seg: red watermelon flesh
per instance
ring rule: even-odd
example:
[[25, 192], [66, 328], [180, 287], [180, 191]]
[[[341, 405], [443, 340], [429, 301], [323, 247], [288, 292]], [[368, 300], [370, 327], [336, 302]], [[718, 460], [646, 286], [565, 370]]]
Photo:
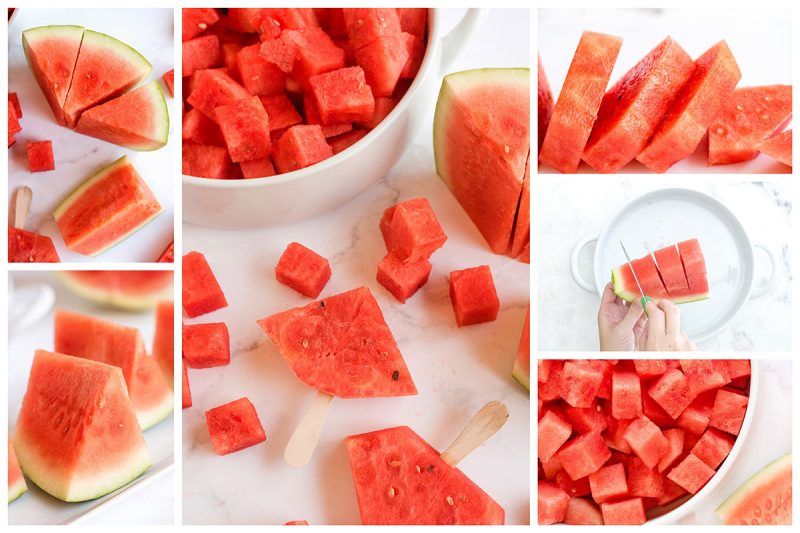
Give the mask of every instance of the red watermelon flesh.
[[566, 362], [563, 367], [560, 382], [559, 393], [564, 400], [571, 406], [585, 408], [591, 406], [603, 381], [603, 373], [597, 370], [570, 362]]
[[235, 168], [225, 148], [218, 146], [206, 145], [184, 142], [182, 149], [182, 172], [187, 175], [215, 179], [224, 179], [237, 177]]
[[398, 34], [379, 38], [361, 48], [356, 49], [354, 53], [356, 62], [363, 68], [366, 80], [375, 97], [385, 97], [392, 96], [400, 78], [410, 57], [409, 49], [402, 34]]
[[719, 465], [723, 462], [730, 452], [734, 443], [734, 438], [714, 428], [709, 428], [695, 444], [689, 452], [694, 455], [706, 464], [713, 469], [717, 469]]
[[328, 142], [334, 154], [337, 154], [348, 148], [363, 138], [368, 132], [366, 129], [355, 129], [351, 131], [343, 133], [327, 139]]
[[411, 263], [404, 263], [391, 254], [387, 254], [378, 264], [376, 280], [388, 290], [399, 301], [403, 303], [417, 292], [428, 280], [432, 267], [431, 263], [426, 259]]
[[[538, 77], [537, 81], [538, 89], [538, 146], [540, 153], [545, 136], [549, 126], [554, 107], [552, 92], [549, 85], [542, 63], [541, 57], [538, 55]], [[541, 152], [538, 159], [541, 160]]]
[[198, 71], [193, 75], [191, 91], [186, 101], [194, 108], [204, 113], [213, 120], [217, 120], [214, 112], [217, 107], [250, 97], [251, 93], [226, 73], [220, 70], [208, 69]]
[[544, 463], [548, 462], [570, 437], [572, 433], [572, 426], [566, 421], [555, 411], [549, 410], [538, 420], [537, 447], [539, 460]]
[[709, 419], [709, 426], [726, 432], [732, 435], [738, 435], [743, 422], [748, 403], [748, 397], [731, 391], [720, 389], [717, 392], [710, 418]]
[[664, 483], [665, 479], [655, 468], [651, 468], [645, 465], [638, 457], [634, 456], [630, 458], [627, 466], [628, 470], [628, 491], [630, 496], [635, 496], [651, 498], [660, 498], [664, 493]]
[[679, 485], [691, 494], [696, 494], [710, 479], [716, 472], [693, 454], [689, 454], [682, 462], [671, 470], [667, 475], [670, 480]]
[[680, 298], [688, 295], [690, 291], [688, 283], [681, 258], [677, 247], [673, 245], [662, 248], [654, 252], [656, 264], [666, 289], [671, 298]]
[[151, 64], [135, 50], [128, 45], [107, 35], [86, 29], [83, 36], [70, 87], [64, 103], [64, 113], [67, 126], [74, 128], [82, 112], [89, 108], [122, 94], [146, 79], [152, 68]]
[[537, 510], [538, 524], [543, 525], [548, 525], [563, 522], [566, 518], [566, 514], [568, 510], [570, 497], [563, 489], [556, 485], [541, 480], [538, 482], [537, 495]]
[[540, 139], [541, 161], [563, 173], [576, 173], [587, 142], [593, 127], [623, 40], [615, 36], [588, 31], [584, 31], [579, 42], [556, 104], [543, 143]]
[[182, 409], [188, 408], [192, 406], [192, 399], [190, 387], [186, 365], [184, 361], [182, 361]]
[[30, 173], [54, 170], [55, 166], [52, 148], [52, 141], [47, 140], [43, 141], [31, 141], [26, 143], [26, 152]]
[[556, 455], [571, 479], [576, 480], [594, 473], [601, 468], [612, 455], [599, 432], [592, 432], [574, 438], [561, 447]]
[[632, 498], [616, 502], [601, 504], [601, 509], [604, 522], [605, 525], [637, 525], [644, 524], [646, 520], [645, 511], [642, 498]]
[[174, 241], [168, 245], [159, 257], [157, 262], [162, 263], [174, 263]]
[[695, 69], [694, 63], [685, 51], [671, 37], [667, 37], [621, 78], [604, 96], [590, 137], [584, 150], [583, 159], [598, 172], [607, 173], [616, 172], [635, 158], [643, 149], [681, 88]]
[[729, 164], [750, 160], [758, 155], [757, 146], [764, 141], [783, 129], [791, 119], [792, 111], [792, 87], [788, 84], [737, 88], [726, 102], [708, 129], [708, 165]]
[[751, 477], [735, 491], [716, 509], [716, 513], [721, 517], [726, 525], [792, 525], [792, 486], [793, 482], [792, 469], [792, 454], [790, 453], [769, 464]]
[[225, 142], [218, 124], [211, 119], [207, 115], [194, 108], [187, 111], [183, 117], [182, 137], [184, 141], [190, 141], [194, 143], [202, 145], [225, 146]]
[[588, 476], [591, 489], [591, 495], [595, 502], [599, 503], [620, 498], [628, 494], [628, 486], [625, 471], [625, 467], [620, 462], [602, 467], [598, 470]]
[[285, 91], [286, 77], [283, 71], [276, 65], [267, 61], [261, 54], [261, 47], [257, 44], [244, 47], [237, 53], [237, 66], [240, 78], [244, 87], [254, 95], [272, 95], [281, 94]]
[[160, 301], [156, 308], [156, 322], [152, 353], [155, 360], [158, 364], [161, 371], [170, 387], [173, 388], [174, 382], [174, 369], [175, 359], [174, 336], [174, 302], [170, 301]]
[[291, 526], [307, 526], [310, 524], [305, 520], [297, 520], [293, 521], [289, 521], [284, 523], [284, 525]]
[[27, 486], [20, 467], [9, 434], [8, 439], [8, 501], [9, 503], [15, 500], [27, 490]]
[[568, 504], [566, 514], [563, 522], [570, 525], [603, 525], [603, 520], [600, 508], [588, 498], [572, 497]]
[[184, 362], [191, 368], [208, 368], [227, 365], [230, 361], [230, 343], [228, 327], [225, 323], [205, 323], [186, 325], [182, 325], [182, 354]]
[[366, 122], [371, 120], [375, 111], [375, 100], [365, 79], [363, 70], [359, 67], [348, 67], [316, 75], [309, 78], [310, 89], [314, 97], [321, 124], [328, 125], [356, 122]]
[[709, 289], [704, 257], [698, 239], [692, 239], [678, 243], [678, 248], [688, 283], [690, 292], [694, 295], [707, 297]]
[[399, 34], [402, 30], [401, 18], [397, 9], [393, 8], [343, 8], [342, 13], [348, 37], [353, 47], [359, 49], [383, 37]]
[[760, 143], [756, 148], [759, 151], [766, 154], [787, 166], [792, 167], [792, 130], [786, 130]]
[[429, 201], [425, 198], [415, 198], [400, 202], [386, 210], [381, 220], [381, 229], [388, 252], [403, 263], [413, 263], [430, 258], [433, 253], [444, 245], [447, 238]]
[[270, 155], [271, 144], [267, 114], [258, 96], [254, 96], [219, 106], [215, 110], [215, 116], [227, 146], [229, 156], [233, 162], [239, 162], [263, 159]]
[[182, 41], [186, 41], [193, 38], [207, 30], [219, 20], [219, 16], [215, 8], [182, 8]]
[[448, 465], [440, 456], [438, 452], [408, 427], [402, 426], [348, 437], [346, 441], [362, 524], [367, 525], [459, 525], [504, 524], [504, 509], [459, 470]]
[[295, 49], [295, 61], [292, 75], [301, 85], [305, 86], [310, 76], [342, 68], [345, 66], [345, 53], [341, 48], [337, 47], [330, 37], [319, 27], [307, 27], [296, 30], [285, 30], [281, 37], [292, 43]]
[[228, 304], [221, 288], [204, 255], [199, 252], [193, 251], [183, 256], [182, 263], [183, 280], [182, 287], [182, 305], [188, 317], [193, 318], [227, 306]]
[[270, 132], [284, 129], [302, 122], [302, 118], [286, 94], [268, 96], [259, 96], [261, 102], [269, 118], [269, 126]]
[[325, 139], [322, 129], [319, 125], [297, 125], [289, 128], [278, 140], [274, 147], [272, 156], [275, 167], [281, 174], [305, 168], [333, 156], [332, 149]]
[[692, 154], [700, 143], [721, 109], [730, 98], [741, 76], [739, 68], [725, 41], [720, 41], [708, 50], [696, 60], [694, 71], [665, 115], [647, 146], [637, 157], [638, 161], [656, 172], [664, 172], [677, 162]]
[[669, 443], [658, 426], [644, 416], [641, 416], [632, 422], [625, 431], [624, 438], [633, 451], [643, 462], [649, 468], [654, 468], [659, 462], [670, 450]]
[[[657, 465], [658, 472], [663, 472], [672, 466], [673, 462], [684, 452], [684, 444], [686, 435], [683, 429], [673, 428], [664, 430], [663, 433], [667, 439], [669, 446], [669, 450], [661, 459]], [[664, 491], [666, 492], [666, 485], [665, 483]]]
[[205, 416], [213, 448], [218, 455], [224, 455], [235, 452], [265, 441], [266, 435], [254, 406], [248, 398], [244, 397], [206, 411]]
[[219, 66], [223, 63], [223, 57], [219, 37], [215, 35], [204, 35], [182, 43], [182, 75], [184, 78], [190, 76], [197, 71]]
[[512, 371], [512, 376], [525, 388], [530, 392], [530, 301], [528, 306], [516, 358]]
[[73, 74], [84, 34], [84, 28], [79, 26], [44, 26], [23, 31], [23, 46], [27, 59], [35, 78], [47, 101], [58, 123], [62, 125], [66, 125], [63, 109], [71, 83], [73, 79]]
[[368, 288], [360, 287], [301, 307], [278, 313], [257, 322], [269, 336], [290, 368], [300, 381], [325, 393], [344, 398], [416, 395], [417, 390], [390, 330], [374, 297]]
[[530, 158], [528, 157], [523, 178], [522, 190], [509, 249], [509, 256], [520, 259], [526, 246], [529, 246], [530, 238]]
[[457, 325], [461, 327], [469, 325], [492, 321], [496, 319], [499, 311], [499, 301], [489, 265], [480, 266], [450, 272], [450, 296], [454, 311]]
[[328, 260], [310, 249], [296, 242], [291, 242], [280, 257], [275, 269], [275, 274], [277, 280], [309, 298], [317, 298], [331, 277], [331, 268]]
[[8, 261], [14, 263], [51, 262], [60, 262], [60, 259], [52, 241], [49, 237], [9, 226], [8, 229]]
[[685, 375], [678, 369], [671, 369], [664, 374], [654, 383], [653, 383], [648, 391], [648, 395], [656, 401], [672, 419], [677, 419], [680, 415], [691, 403], [696, 395], [690, 392], [689, 382]]

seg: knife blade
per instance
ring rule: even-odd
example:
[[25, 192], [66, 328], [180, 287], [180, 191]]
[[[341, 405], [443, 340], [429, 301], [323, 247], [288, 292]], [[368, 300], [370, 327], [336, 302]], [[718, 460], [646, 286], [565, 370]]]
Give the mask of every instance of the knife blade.
[[[649, 296], [645, 295], [632, 264], [632, 261], [622, 241], [620, 241], [620, 245], [622, 249], [630, 269], [641, 295], [640, 303], [644, 310], [646, 306], [646, 302], [653, 300]], [[646, 310], [645, 313], [647, 315]]]

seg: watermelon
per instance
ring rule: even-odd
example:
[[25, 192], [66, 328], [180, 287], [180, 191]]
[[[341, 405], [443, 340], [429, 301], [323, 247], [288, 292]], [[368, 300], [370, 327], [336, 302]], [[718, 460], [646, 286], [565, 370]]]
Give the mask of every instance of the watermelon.
[[359, 49], [371, 43], [380, 38], [399, 34], [403, 30], [400, 15], [397, 9], [393, 8], [342, 8], [343, 19], [350, 42], [355, 49]]
[[41, 172], [54, 170], [55, 166], [52, 148], [52, 141], [46, 140], [44, 141], [32, 141], [26, 143], [26, 153], [29, 165], [29, 169], [31, 173], [36, 172]]
[[65, 286], [76, 294], [99, 305], [128, 310], [144, 310], [154, 308], [159, 301], [172, 297], [172, 289], [173, 275], [171, 271], [100, 271], [76, 270], [59, 272], [60, 279]]
[[668, 246], [663, 248], [656, 250], [653, 255], [655, 259], [657, 268], [663, 282], [666, 290], [670, 298], [686, 298], [690, 293], [687, 277], [684, 269], [680, 254], [676, 246]]
[[538, 458], [544, 463], [548, 462], [570, 437], [572, 433], [572, 427], [568, 422], [562, 419], [557, 412], [549, 410], [539, 419], [538, 426]]
[[170, 97], [174, 97], [174, 70], [170, 70], [162, 75], [162, 79], [164, 83], [168, 93]]
[[261, 48], [259, 44], [242, 47], [237, 54], [237, 67], [242, 84], [249, 92], [255, 95], [270, 95], [283, 94], [286, 84], [284, 72], [276, 65], [267, 61], [261, 54]]
[[374, 100], [374, 111], [371, 119], [364, 121], [357, 121], [357, 125], [370, 130], [374, 128], [387, 117], [396, 106], [398, 102], [398, 98], [388, 97], [377, 97], [372, 99]]
[[642, 416], [642, 399], [641, 384], [639, 376], [634, 372], [615, 369], [612, 374], [611, 411], [613, 418], [618, 419], [633, 419]]
[[215, 107], [215, 115], [227, 147], [229, 156], [233, 162], [251, 161], [265, 158], [270, 155], [271, 144], [267, 114], [257, 95]]
[[591, 495], [595, 502], [600, 503], [607, 501], [621, 498], [628, 494], [628, 485], [623, 464], [618, 463], [602, 467], [588, 476], [591, 489]]
[[528, 158], [525, 169], [525, 173], [523, 177], [522, 191], [516, 216], [508, 254], [522, 262], [530, 263], [525, 258], [524, 253], [530, 242], [530, 158]]
[[583, 153], [598, 114], [599, 109], [623, 40], [615, 36], [588, 31], [584, 31], [579, 42], [547, 128], [547, 133], [540, 147], [540, 158], [542, 162], [563, 173], [576, 173]]
[[218, 22], [219, 16], [215, 8], [182, 8], [182, 41], [187, 41], [202, 33]]
[[46, 492], [59, 499], [72, 502], [91, 500], [122, 487], [146, 471], [152, 464], [135, 414], [127, 393], [122, 371], [117, 367], [66, 355], [38, 350], [35, 354], [25, 395], [13, 435], [13, 443], [22, 469], [28, 478]]
[[[540, 56], [539, 55], [537, 63], [538, 69], [537, 79], [538, 93], [538, 147], [540, 152], [550, 123], [554, 107], [552, 92], [547, 79]], [[538, 159], [541, 160], [541, 154]]]
[[654, 468], [659, 462], [670, 450], [669, 443], [658, 426], [644, 416], [640, 416], [631, 423], [626, 430], [623, 437], [635, 455], [640, 458], [645, 465], [649, 468]]
[[385, 210], [380, 223], [381, 230], [388, 252], [404, 263], [413, 263], [428, 258], [447, 241], [447, 236], [442, 228], [434, 211], [426, 198], [416, 198], [401, 202]]
[[203, 324], [182, 325], [182, 352], [184, 363], [191, 368], [207, 368], [227, 365], [230, 361], [230, 343], [228, 327], [225, 323], [201, 323]]
[[217, 179], [235, 178], [239, 177], [233, 163], [231, 161], [226, 149], [218, 146], [213, 146], [187, 143], [185, 141], [182, 148], [182, 172], [187, 175]]
[[266, 111], [269, 118], [269, 126], [270, 132], [282, 130], [302, 122], [302, 118], [292, 102], [285, 94], [280, 94], [269, 96], [260, 96], [261, 103]]
[[192, 406], [192, 399], [190, 387], [185, 361], [182, 361], [182, 409], [188, 408]]
[[706, 360], [686, 359], [680, 361], [681, 367], [688, 380], [689, 388], [691, 394], [696, 396], [704, 392], [720, 388], [730, 382], [727, 365], [724, 360]]
[[717, 508], [716, 512], [726, 525], [772, 525], [776, 524], [788, 525], [792, 524], [792, 454], [787, 454], [768, 465], [751, 477], [734, 492]]
[[9, 503], [15, 500], [25, 492], [28, 488], [26, 483], [9, 436], [8, 439], [8, 503]]
[[174, 301], [159, 301], [156, 308], [156, 321], [152, 352], [154, 359], [158, 364], [161, 371], [170, 387], [173, 388], [174, 382], [175, 349], [174, 338]]
[[583, 408], [591, 406], [603, 381], [603, 374], [596, 369], [571, 362], [565, 362], [562, 370], [561, 379], [559, 385], [559, 394], [570, 406]]
[[714, 475], [715, 471], [691, 453], [685, 457], [683, 461], [672, 469], [667, 475], [669, 479], [679, 485], [691, 494], [696, 494], [708, 481]]
[[439, 95], [434, 116], [434, 148], [437, 171], [483, 236], [494, 253], [503, 254], [507, 252], [520, 199], [530, 144], [530, 76], [529, 69], [479, 69], [445, 75]]
[[355, 129], [354, 130], [340, 134], [336, 136], [327, 139], [327, 141], [331, 147], [333, 154], [338, 154], [351, 146], [363, 138], [368, 132], [366, 129]]
[[763, 141], [755, 147], [757, 150], [773, 158], [787, 166], [792, 167], [792, 130], [787, 130], [778, 134]]
[[22, 130], [22, 128], [19, 122], [17, 114], [11, 101], [8, 101], [8, 145], [9, 147], [13, 145], [15, 141], [14, 136]]
[[603, 520], [601, 512], [598, 506], [593, 503], [588, 498], [572, 497], [568, 504], [564, 520], [564, 523], [571, 525], [603, 525]]
[[192, 318], [208, 313], [221, 308], [227, 307], [228, 303], [204, 255], [199, 252], [193, 251], [183, 256], [182, 263], [183, 282], [182, 287], [182, 302], [183, 308], [187, 315]]
[[276, 173], [272, 161], [268, 156], [264, 158], [248, 161], [243, 161], [238, 164], [245, 179], [248, 179], [274, 176]]
[[310, 524], [305, 520], [297, 520], [293, 521], [289, 521], [284, 523], [284, 525], [291, 526], [303, 526], [303, 525], [307, 526]]
[[171, 389], [154, 359], [148, 356], [142, 335], [137, 329], [116, 324], [112, 322], [63, 310], [55, 310], [55, 348], [57, 352], [84, 358], [119, 367], [122, 371], [127, 387], [128, 395], [142, 430], [146, 430], [169, 416], [173, 408]]
[[628, 474], [627, 482], [629, 495], [650, 498], [660, 498], [664, 493], [664, 477], [655, 468], [651, 468], [644, 464], [642, 460], [635, 456], [629, 459], [627, 466]]
[[164, 250], [157, 260], [158, 263], [174, 263], [174, 241], [172, 241]]
[[281, 31], [277, 38], [264, 40], [260, 44], [259, 52], [262, 60], [276, 66], [284, 73], [288, 74], [292, 72], [296, 58], [295, 46], [290, 40], [283, 36]]
[[411, 263], [404, 263], [391, 254], [387, 254], [378, 264], [376, 280], [390, 292], [400, 303], [404, 303], [420, 288], [427, 282], [432, 269], [431, 263], [426, 259]]
[[299, 29], [293, 29], [285, 30], [281, 36], [293, 44], [295, 51], [295, 63], [291, 74], [301, 85], [306, 86], [310, 77], [319, 74], [345, 67], [345, 54], [321, 28], [312, 26]]
[[543, 525], [549, 525], [559, 523], [565, 520], [569, 505], [570, 497], [564, 490], [557, 486], [547, 482], [539, 481], [537, 489], [537, 510], [538, 524]]
[[289, 172], [310, 166], [332, 156], [332, 150], [326, 141], [320, 125], [297, 125], [289, 128], [279, 139], [274, 147], [273, 156], [273, 161], [277, 170], [281, 173]]
[[17, 93], [15, 92], [8, 92], [8, 101], [12, 104], [15, 114], [17, 118], [22, 118], [23, 114], [22, 110]]
[[512, 376], [525, 388], [530, 392], [530, 302], [529, 302], [524, 324], [517, 353], [512, 371]]
[[698, 239], [691, 239], [677, 244], [690, 292], [695, 299], [703, 299], [708, 297], [709, 289], [704, 257]]
[[142, 151], [151, 151], [161, 148], [167, 144], [169, 132], [169, 113], [164, 95], [158, 83], [154, 81], [107, 102], [88, 109], [81, 115], [76, 127], [78, 133], [94, 137], [130, 149]]
[[635, 158], [643, 149], [680, 90], [695, 69], [694, 62], [672, 37], [667, 37], [624, 75], [603, 97], [593, 129], [584, 150], [583, 159], [598, 172], [607, 173], [616, 172]]
[[712, 469], [717, 469], [731, 451], [734, 442], [734, 438], [720, 431], [713, 428], [708, 428], [702, 436], [692, 448], [689, 452], [702, 461]]
[[499, 310], [499, 301], [489, 265], [479, 266], [450, 272], [450, 296], [458, 327], [496, 320]]
[[182, 43], [182, 77], [190, 77], [194, 72], [218, 66], [222, 63], [222, 54], [219, 37], [215, 35], [203, 35]]
[[266, 435], [254, 406], [248, 398], [244, 397], [206, 411], [205, 417], [213, 448], [216, 454], [224, 455], [238, 451], [265, 441]]
[[664, 172], [677, 162], [692, 154], [705, 136], [711, 123], [715, 120], [720, 110], [730, 98], [736, 85], [741, 78], [741, 72], [726, 42], [723, 40], [711, 47], [695, 61], [695, 69], [664, 116], [646, 147], [637, 157], [638, 161], [656, 172]]
[[656, 381], [652, 384], [647, 392], [672, 419], [677, 419], [680, 415], [691, 403], [695, 396], [690, 393], [689, 382], [685, 375], [678, 369], [671, 369], [666, 372]]
[[388, 97], [394, 93], [410, 59], [413, 61], [405, 38], [402, 33], [381, 37], [362, 47], [355, 49], [354, 56], [357, 63], [364, 71], [366, 81], [375, 97]]
[[610, 503], [604, 503], [600, 505], [603, 519], [605, 525], [637, 525], [644, 524], [646, 520], [645, 511], [642, 498], [632, 498]]
[[375, 99], [366, 82], [364, 72], [361, 67], [355, 66], [335, 70], [313, 76], [309, 80], [310, 89], [315, 99], [316, 108], [322, 124], [327, 125], [355, 122], [366, 122], [371, 121], [375, 112]]
[[671, 466], [675, 460], [683, 454], [684, 450], [684, 444], [686, 435], [683, 429], [672, 428], [674, 429], [667, 429], [663, 431], [664, 436], [667, 438], [669, 449], [665, 455], [661, 459], [657, 465], [657, 470], [661, 473]]
[[565, 470], [569, 475], [571, 479], [576, 480], [589, 475], [600, 469], [612, 455], [599, 432], [591, 432], [574, 438], [561, 447], [556, 455]]
[[792, 110], [792, 87], [788, 85], [761, 86], [736, 88], [708, 129], [708, 165], [732, 164], [753, 159], [758, 155], [757, 146], [765, 140], [782, 131], [791, 118]]
[[250, 92], [237, 82], [228, 74], [221, 70], [207, 69], [195, 72], [191, 79], [191, 87], [186, 103], [207, 115], [211, 119], [215, 120], [215, 109], [219, 106], [232, 103], [238, 100], [245, 99], [251, 96]]
[[258, 321], [259, 325], [271, 339], [294, 374], [302, 382], [331, 395], [344, 398], [416, 395], [417, 390], [391, 332], [374, 297], [368, 288], [360, 287], [304, 306], [275, 314]]
[[208, 145], [224, 147], [225, 142], [218, 124], [205, 114], [194, 108], [187, 111], [184, 115], [182, 121], [182, 140], [202, 145]]
[[722, 389], [718, 389], [709, 421], [710, 427], [719, 429], [733, 435], [738, 435], [744, 418], [748, 403], [748, 397], [740, 394]]
[[31, 232], [21, 229], [8, 226], [8, 261], [12, 263], [55, 262], [60, 262], [60, 259], [52, 241], [49, 237]]
[[347, 437], [346, 442], [362, 525], [459, 525], [504, 524], [504, 509], [459, 470], [447, 464], [436, 450], [408, 427], [402, 426]]
[[328, 260], [310, 249], [296, 242], [292, 242], [285, 249], [275, 267], [276, 280], [308, 297], [317, 298], [331, 277], [331, 268]]
[[25, 54], [34, 76], [52, 111], [54, 116], [59, 124], [66, 125], [66, 121], [63, 109], [72, 80], [74, 71], [84, 35], [84, 28], [79, 26], [57, 26], [53, 25], [28, 29], [22, 33], [22, 43]]
[[682, 428], [689, 434], [697, 436], [701, 435], [705, 430], [708, 425], [709, 419], [713, 405], [713, 396], [709, 400], [708, 395], [701, 395], [686, 408], [676, 421], [676, 426]]

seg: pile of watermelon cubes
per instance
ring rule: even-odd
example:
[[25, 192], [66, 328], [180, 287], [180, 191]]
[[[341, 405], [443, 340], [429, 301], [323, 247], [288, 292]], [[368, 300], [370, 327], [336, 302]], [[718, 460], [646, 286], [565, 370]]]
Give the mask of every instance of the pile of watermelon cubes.
[[183, 91], [183, 174], [215, 179], [267, 177], [304, 168], [337, 154], [360, 140], [390, 113], [405, 93], [421, 64], [426, 49], [427, 8], [184, 8], [182, 13]]
[[657, 516], [678, 505], [702, 489], [729, 454], [740, 431], [748, 404], [751, 371], [749, 360], [542, 360], [538, 360], [538, 524], [562, 523], [581, 525], [643, 524], [649, 517]]

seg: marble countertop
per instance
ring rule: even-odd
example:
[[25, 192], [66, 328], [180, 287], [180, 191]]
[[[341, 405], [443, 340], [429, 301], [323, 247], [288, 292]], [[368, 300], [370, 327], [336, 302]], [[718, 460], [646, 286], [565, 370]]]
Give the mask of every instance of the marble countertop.
[[[263, 230], [223, 231], [184, 224], [183, 251], [202, 250], [211, 265], [231, 306], [188, 322], [226, 322], [231, 331], [232, 359], [228, 367], [189, 371], [194, 407], [183, 411], [183, 519], [185, 524], [280, 524], [286, 521], [305, 519], [312, 524], [359, 524], [358, 509], [343, 438], [349, 435], [406, 424], [439, 450], [446, 448], [476, 411], [489, 400], [500, 400], [508, 406], [511, 416], [505, 427], [458, 466], [506, 509], [506, 523], [527, 524], [530, 518], [530, 395], [510, 377], [529, 298], [529, 265], [491, 254], [473, 225], [434, 172], [429, 125], [385, 179], [345, 205], [312, 220]], [[366, 284], [376, 297], [421, 394], [408, 398], [334, 400], [314, 458], [303, 469], [292, 470], [281, 458], [286, 443], [316, 394], [296, 379], [255, 321], [278, 311], [306, 304], [311, 301], [275, 281], [273, 268], [282, 252], [291, 240], [302, 243], [329, 259], [334, 274], [321, 296], [336, 294]], [[405, 304], [400, 304], [375, 281], [376, 264], [386, 252], [377, 224], [384, 209], [402, 199], [427, 196], [448, 236], [447, 244], [432, 257], [433, 269], [429, 282]], [[529, 11], [492, 10], [483, 28], [454, 69], [529, 63]], [[453, 270], [483, 264], [490, 264], [501, 304], [500, 314], [494, 322], [457, 329], [449, 297], [448, 273]], [[267, 442], [221, 458], [212, 451], [203, 411], [245, 395], [253, 401], [266, 432]], [[490, 51], [498, 31], [507, 38], [496, 46], [515, 51], [516, 56]], [[455, 21], [458, 10], [446, 15]]]
[[[533, 255], [538, 268], [536, 321], [537, 327], [533, 327], [534, 344], [544, 351], [581, 351], [598, 349], [597, 314], [600, 296], [585, 291], [576, 284], [570, 275], [570, 253], [581, 238], [598, 236], [615, 212], [632, 199], [648, 191], [671, 186], [695, 188], [719, 198], [736, 215], [753, 241], [767, 246], [775, 255], [777, 268], [775, 281], [770, 293], [758, 299], [751, 299], [722, 333], [698, 344], [699, 349], [709, 351], [750, 350], [767, 351], [792, 349], [792, 267], [790, 250], [793, 239], [791, 227], [792, 197], [790, 185], [780, 180], [772, 182], [701, 181], [686, 178], [666, 180], [662, 178], [629, 181], [589, 180], [582, 178], [547, 177], [541, 176], [535, 200], [538, 208], [534, 209], [536, 242], [535, 249], [548, 252]], [[755, 253], [755, 286], [762, 285], [769, 274], [769, 262], [762, 253]], [[581, 256], [580, 267], [586, 278], [591, 279], [591, 257], [593, 248], [589, 247]]]
[[[54, 24], [75, 24], [111, 35], [136, 48], [154, 66], [147, 81], [157, 80], [173, 66], [173, 9], [134, 9], [124, 12], [118, 9], [48, 9], [26, 8], [19, 10], [9, 28], [8, 72], [9, 76], [9, 92], [17, 92], [23, 112], [20, 122], [23, 129], [16, 137], [17, 142], [9, 149], [9, 203], [18, 188], [26, 184], [33, 190], [33, 200], [25, 228], [51, 237], [63, 262], [154, 262], [173, 239], [175, 175], [180, 140], [176, 136], [179, 113], [174, 112], [174, 99], [166, 97], [171, 110], [170, 141], [164, 148], [153, 152], [136, 152], [90, 137], [79, 134], [58, 125], [27, 64], [21, 44], [21, 31], [33, 27]], [[72, 252], [66, 248], [51, 213], [64, 198], [85, 179], [126, 153], [132, 159], [134, 165], [165, 208], [162, 214], [123, 242], [94, 258]], [[25, 148], [26, 141], [52, 139], [56, 169], [48, 172], [29, 173]]]

